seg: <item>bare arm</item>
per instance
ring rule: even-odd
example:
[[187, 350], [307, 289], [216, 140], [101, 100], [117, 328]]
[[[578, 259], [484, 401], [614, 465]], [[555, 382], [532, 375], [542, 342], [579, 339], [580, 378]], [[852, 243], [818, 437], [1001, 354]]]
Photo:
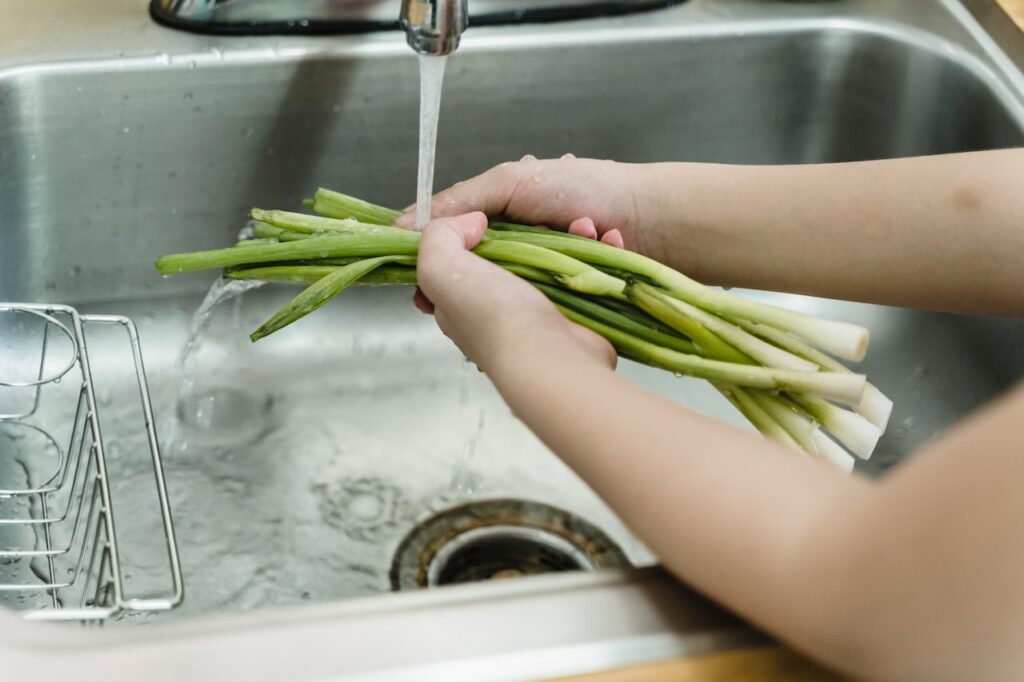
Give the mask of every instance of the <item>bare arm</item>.
[[641, 177], [650, 175], [647, 204], [652, 206], [653, 252], [702, 281], [950, 311], [1024, 314], [1024, 191], [1024, 150], [1012, 150], [839, 164], [774, 167], [664, 164], [638, 168]]
[[801, 650], [860, 678], [899, 680], [1014, 680], [1024, 678], [1024, 459], [1014, 444], [1024, 442], [1024, 394], [1019, 393], [956, 431], [879, 484], [844, 476], [792, 455], [772, 443], [681, 408], [600, 367], [561, 369], [539, 355], [517, 357], [491, 377], [516, 414], [607, 501], [676, 575]]
[[1018, 392], [924, 452], [880, 484], [843, 476], [760, 438], [693, 413], [637, 387], [613, 372], [609, 347], [602, 340], [567, 322], [530, 286], [466, 251], [480, 238], [484, 223], [479, 215], [433, 222], [424, 234], [419, 265], [422, 309], [435, 310], [440, 327], [487, 373], [517, 415], [592, 486], [654, 550], [671, 572], [807, 653], [858, 676], [898, 680], [1019, 679], [1024, 669], [1024, 536], [1024, 459], [1017, 450], [1024, 437], [1024, 394]]
[[636, 165], [572, 158], [504, 164], [437, 195], [435, 215], [456, 215], [472, 210], [565, 229], [583, 215], [593, 219], [598, 233], [614, 237], [621, 232], [627, 246], [665, 262], [705, 283], [739, 286], [948, 311], [1024, 315], [1024, 190], [1024, 149], [865, 162], [792, 166], [744, 166], [686, 163]]

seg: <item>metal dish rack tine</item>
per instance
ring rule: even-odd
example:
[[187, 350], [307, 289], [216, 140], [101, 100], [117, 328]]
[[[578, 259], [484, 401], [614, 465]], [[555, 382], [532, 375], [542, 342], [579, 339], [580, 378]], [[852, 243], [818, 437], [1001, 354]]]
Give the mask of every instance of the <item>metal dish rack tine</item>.
[[[48, 304], [0, 303], [0, 314], [9, 313], [43, 327], [37, 360], [30, 359], [28, 378], [0, 377], [0, 388], [11, 393], [14, 409], [0, 406], [0, 428], [26, 429], [36, 440], [33, 453], [44, 462], [43, 474], [36, 476], [34, 467], [22, 460], [27, 454], [15, 448], [11, 458], [20, 468], [24, 486], [0, 485], [0, 505], [14, 499], [15, 503], [0, 508], [0, 566], [13, 565], [16, 571], [14, 582], [0, 581], [0, 607], [6, 593], [48, 594], [48, 607], [34, 602], [24, 616], [33, 620], [77, 620], [97, 623], [124, 612], [166, 610], [182, 603], [184, 591], [179, 555], [138, 331], [131, 319], [113, 315], [81, 315], [71, 306]], [[110, 472], [87, 342], [87, 327], [119, 325], [126, 333], [141, 410], [146, 446], [153, 475], [168, 563], [169, 587], [154, 596], [134, 596], [126, 593], [121, 562], [124, 549], [118, 542]], [[51, 396], [63, 394], [53, 387], [72, 372], [79, 383], [69, 382], [72, 395], [67, 401], [72, 416], [67, 441], [54, 437], [48, 409]], [[50, 356], [65, 347], [55, 341], [57, 333], [67, 339], [68, 359]], [[56, 466], [49, 471], [50, 453], [56, 453]]]

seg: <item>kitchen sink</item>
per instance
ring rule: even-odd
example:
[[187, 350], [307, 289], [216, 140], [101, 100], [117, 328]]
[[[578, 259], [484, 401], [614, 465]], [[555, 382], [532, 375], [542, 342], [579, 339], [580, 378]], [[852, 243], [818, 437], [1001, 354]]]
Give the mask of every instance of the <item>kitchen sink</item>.
[[[753, 641], [758, 636], [651, 567], [657, 561], [601, 500], [518, 422], [486, 381], [412, 304], [409, 290], [356, 288], [309, 318], [254, 346], [246, 335], [295, 292], [278, 286], [225, 292], [208, 319], [193, 319], [216, 277], [208, 273], [161, 279], [152, 263], [162, 253], [226, 246], [236, 238], [250, 206], [295, 207], [320, 184], [398, 208], [414, 199], [418, 88], [416, 62], [395, 32], [332, 38], [212, 38], [178, 33], [148, 24], [139, 2], [107, 0], [78, 26], [94, 40], [58, 33], [40, 47], [11, 38], [0, 59], [0, 300], [73, 304], [82, 314], [125, 314], [138, 324], [184, 573], [186, 599], [178, 609], [122, 617], [101, 634], [17, 622], [0, 608], [0, 632], [18, 632], [1, 658], [28, 666], [41, 656], [69, 669], [97, 651], [124, 653], [126, 675], [149, 656], [164, 659], [169, 680], [183, 651], [242, 649], [288, 623], [293, 654], [340, 636], [354, 651], [341, 662], [310, 652], [301, 675], [355, 672], [536, 651], [549, 653], [509, 669], [461, 667], [446, 679], [519, 679], [538, 671], [563, 672]], [[848, 0], [812, 3], [694, 0], [674, 8], [625, 17], [471, 30], [448, 66], [438, 145], [438, 187], [524, 154], [589, 156], [639, 162], [674, 160], [767, 164], [832, 162], [1008, 147], [1024, 143], [1024, 91], [1011, 44], [997, 44], [975, 20], [985, 2]], [[891, 424], [863, 475], [883, 475], [923, 443], [1014, 383], [1024, 371], [1024, 324], [1017, 320], [942, 314], [763, 292], [742, 292], [773, 303], [870, 327], [873, 345], [860, 368], [896, 403]], [[551, 505], [597, 529], [632, 567], [397, 594], [391, 571], [397, 549], [414, 527], [451, 508], [497, 498]], [[143, 595], [161, 590], [169, 580], [145, 444], [124, 348], [100, 333], [88, 340], [103, 424], [126, 592]], [[704, 384], [623, 361], [621, 372], [680, 403], [743, 426], [731, 407]], [[485, 611], [492, 637], [468, 637], [466, 645], [424, 636], [429, 613], [457, 634]], [[251, 680], [290, 670], [278, 655], [245, 654]], [[10, 1], [0, 13], [41, 29], [54, 26]], [[549, 652], [599, 643], [619, 642], [602, 654], [555, 657]], [[563, 628], [531, 632], [530, 614], [554, 612]], [[618, 624], [599, 624], [584, 604], [619, 609]], [[0, 604], [22, 609], [43, 605], [41, 595], [16, 601], [0, 592]], [[392, 645], [359, 643], [377, 631], [392, 633]], [[394, 655], [393, 643], [419, 637], [421, 641]], [[0, 19], [0, 38], [19, 29]]]

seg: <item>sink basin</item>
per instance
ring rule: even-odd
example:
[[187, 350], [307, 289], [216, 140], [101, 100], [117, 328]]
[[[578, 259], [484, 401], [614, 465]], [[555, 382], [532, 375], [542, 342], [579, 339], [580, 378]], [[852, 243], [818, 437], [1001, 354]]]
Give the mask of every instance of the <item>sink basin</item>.
[[[112, 34], [126, 45], [123, 53], [69, 40], [66, 54], [0, 55], [0, 300], [68, 303], [85, 312], [132, 316], [140, 329], [181, 551], [187, 598], [178, 610], [120, 620], [159, 622], [389, 593], [392, 556], [406, 533], [432, 514], [474, 500], [510, 497], [555, 505], [601, 529], [636, 567], [657, 562], [609, 508], [516, 420], [494, 391], [426, 318], [412, 310], [409, 290], [357, 289], [287, 330], [252, 346], [245, 335], [295, 292], [266, 286], [220, 304], [210, 319], [193, 328], [193, 315], [215, 277], [207, 273], [161, 280], [152, 263], [162, 253], [223, 246], [233, 241], [250, 206], [295, 207], [320, 184], [394, 207], [410, 203], [415, 187], [417, 70], [400, 37], [390, 33], [340, 39], [223, 39], [196, 37], [147, 26]], [[564, 153], [641, 162], [688, 160], [739, 163], [814, 163], [975, 150], [1024, 144], [1024, 105], [1019, 72], [956, 1], [788, 3], [695, 0], [674, 9], [625, 18], [471, 31], [448, 67], [438, 146], [437, 184], [442, 186], [524, 153], [547, 157]], [[873, 344], [861, 369], [896, 402], [892, 422], [864, 474], [881, 475], [923, 443], [1016, 381], [1024, 369], [1024, 322], [940, 314], [769, 293], [743, 292], [777, 304], [868, 326]], [[123, 349], [98, 337], [90, 346], [106, 436], [128, 590], [144, 593], [162, 584], [151, 472], [123, 411], [135, 386], [124, 374]], [[682, 404], [742, 425], [732, 408], [702, 383], [622, 362], [625, 374]], [[429, 597], [435, 606], [464, 589], [494, 608], [532, 590], [559, 595], [600, 578], [581, 574], [520, 581], [525, 586], [446, 588]], [[417, 594], [361, 600], [385, 611], [413, 604]], [[724, 617], [702, 602], [688, 633]], [[130, 28], [128, 5], [110, 1], [112, 20]], [[614, 580], [659, 580], [643, 570]]]

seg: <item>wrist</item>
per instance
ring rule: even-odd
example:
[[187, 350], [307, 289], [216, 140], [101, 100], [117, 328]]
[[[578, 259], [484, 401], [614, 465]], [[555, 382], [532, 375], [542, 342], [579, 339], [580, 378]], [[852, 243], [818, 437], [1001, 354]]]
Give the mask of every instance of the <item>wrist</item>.
[[718, 264], [718, 259], [709, 257], [725, 237], [722, 217], [709, 214], [708, 210], [724, 199], [717, 178], [723, 166], [715, 164], [684, 162], [645, 164], [643, 182], [646, 210], [643, 231], [651, 233], [647, 240], [648, 255], [706, 284], [717, 284], [716, 275], [709, 266]]
[[480, 369], [485, 372], [501, 392], [526, 383], [536, 386], [537, 382], [554, 380], [559, 383], [567, 371], [572, 373], [607, 370], [607, 365], [580, 343], [576, 337], [567, 330], [567, 321], [559, 319], [556, 325], [531, 325], [531, 330], [525, 335], [520, 328], [516, 333], [503, 335], [507, 342], [494, 349]]

